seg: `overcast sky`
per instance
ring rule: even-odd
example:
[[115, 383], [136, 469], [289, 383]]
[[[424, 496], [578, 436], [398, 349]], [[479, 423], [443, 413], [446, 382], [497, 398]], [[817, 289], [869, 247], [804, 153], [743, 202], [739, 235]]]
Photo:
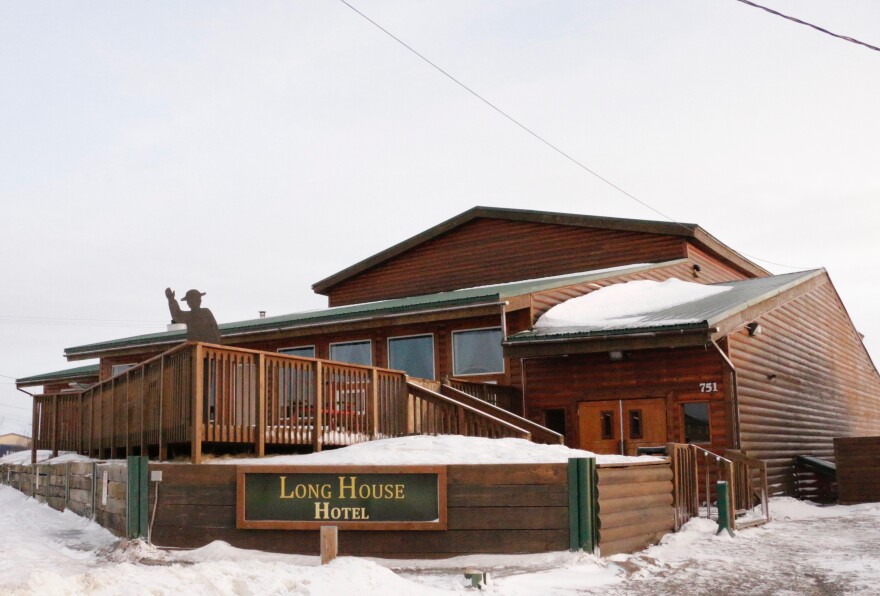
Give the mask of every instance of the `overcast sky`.
[[[663, 219], [577, 168], [442, 76], [336, 0], [212, 2], [5, 2], [0, 5], [0, 250], [3, 278], [0, 306], [0, 430], [29, 434], [30, 402], [8, 379], [71, 367], [62, 357], [63, 348], [162, 329], [168, 318], [164, 287], [207, 291], [204, 303], [223, 322], [323, 307], [327, 299], [311, 293], [310, 284], [477, 204], [645, 219]], [[875, 359], [880, 355], [880, 289], [874, 276], [880, 231], [880, 117], [880, 54], [730, 0], [410, 1], [350, 0], [353, 4], [504, 110], [585, 164], [675, 220], [694, 223], [776, 273], [825, 266]], [[875, 0], [762, 0], [770, 7], [880, 46], [880, 3]]]

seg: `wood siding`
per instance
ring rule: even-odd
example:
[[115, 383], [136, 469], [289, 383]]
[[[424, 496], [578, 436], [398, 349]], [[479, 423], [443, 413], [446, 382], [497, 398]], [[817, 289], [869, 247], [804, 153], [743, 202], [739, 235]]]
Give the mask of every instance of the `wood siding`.
[[[392, 558], [427, 558], [479, 553], [529, 553], [567, 550], [569, 543], [567, 464], [513, 464], [476, 466], [448, 466], [448, 531], [339, 531], [339, 554], [373, 556]], [[151, 464], [150, 469], [163, 471], [158, 510], [153, 531], [153, 541], [156, 545], [192, 548], [204, 545], [214, 540], [223, 540], [237, 547], [289, 553], [319, 554], [319, 531], [241, 530], [235, 529], [236, 467], [232, 465], [185, 465]], [[155, 496], [151, 485], [150, 504]]]
[[[667, 406], [667, 433], [669, 442], [682, 442], [682, 425], [681, 404], [688, 402], [708, 402], [710, 409], [711, 450], [722, 450], [730, 447], [730, 421], [727, 413], [729, 401], [726, 378], [720, 354], [712, 346], [704, 347], [626, 352], [624, 361], [612, 362], [607, 352], [559, 357], [525, 359], [525, 400], [528, 417], [539, 423], [543, 423], [543, 410], [561, 408], [566, 411], [566, 444], [575, 448], [581, 444], [578, 421], [578, 402], [622, 399], [665, 398]], [[710, 393], [700, 393], [700, 383], [717, 383], [717, 391]]]
[[475, 286], [551, 276], [629, 264], [665, 261], [685, 257], [687, 241], [683, 238], [658, 234], [576, 227], [563, 225], [478, 218], [422, 244], [375, 267], [338, 284], [327, 291], [330, 306], [353, 304], [370, 301], [425, 294]]
[[798, 455], [810, 455], [829, 460], [834, 458], [833, 438], [880, 434], [880, 378], [827, 275], [825, 282], [809, 292], [760, 317], [761, 333], [750, 337], [745, 329], [728, 335], [729, 352], [737, 371], [738, 402], [742, 449], [749, 455], [767, 461], [771, 494], [793, 493], [793, 458]]
[[659, 541], [664, 535], [673, 531], [675, 524], [673, 502], [673, 475], [670, 463], [667, 459], [661, 463], [642, 465], [600, 465], [597, 470], [598, 478], [598, 499], [601, 524], [599, 547], [602, 556], [634, 552]]
[[873, 437], [839, 438], [834, 440], [834, 447], [836, 463], [839, 500], [840, 504], [851, 504], [871, 502], [880, 502], [880, 436]]

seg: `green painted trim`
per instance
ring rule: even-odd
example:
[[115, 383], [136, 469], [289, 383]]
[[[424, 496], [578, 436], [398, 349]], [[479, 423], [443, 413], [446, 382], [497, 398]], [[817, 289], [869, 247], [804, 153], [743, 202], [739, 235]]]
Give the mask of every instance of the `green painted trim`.
[[577, 464], [577, 459], [573, 458], [568, 460], [568, 495], [569, 517], [570, 551], [576, 551], [580, 548], [578, 542], [580, 521], [579, 510], [579, 482]]
[[126, 534], [128, 538], [146, 537], [147, 532], [148, 494], [148, 458], [143, 456], [128, 456], [127, 462]]

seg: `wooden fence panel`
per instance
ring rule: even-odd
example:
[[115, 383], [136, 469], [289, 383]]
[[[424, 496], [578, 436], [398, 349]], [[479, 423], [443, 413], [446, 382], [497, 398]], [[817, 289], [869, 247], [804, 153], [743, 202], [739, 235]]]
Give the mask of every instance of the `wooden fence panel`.
[[839, 499], [840, 504], [851, 504], [880, 501], [880, 437], [859, 437], [855, 438], [834, 438], [834, 447]]
[[634, 551], [659, 541], [662, 536], [675, 530], [675, 512], [673, 506], [673, 473], [669, 461], [637, 465], [598, 465], [598, 492], [600, 527], [600, 540], [599, 545], [602, 556]]

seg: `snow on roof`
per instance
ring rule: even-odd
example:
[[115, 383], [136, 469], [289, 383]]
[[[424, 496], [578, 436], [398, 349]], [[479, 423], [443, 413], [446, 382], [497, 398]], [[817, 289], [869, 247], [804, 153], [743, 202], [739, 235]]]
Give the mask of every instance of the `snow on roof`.
[[[650, 280], [639, 280], [611, 285], [581, 296], [570, 299], [549, 309], [535, 324], [535, 328], [589, 328], [634, 327], [642, 323], [657, 325], [656, 321], [646, 322], [647, 316], [661, 310], [678, 306], [730, 291], [731, 286], [713, 286], [671, 279], [661, 282]], [[664, 324], [677, 324], [699, 322], [695, 319], [677, 319]]]
[[523, 439], [508, 438], [494, 439], [467, 437], [457, 435], [413, 436], [378, 440], [311, 454], [289, 455], [248, 459], [217, 459], [206, 463], [241, 465], [440, 465], [473, 464], [556, 463], [566, 463], [570, 457], [595, 457], [598, 464], [633, 463], [662, 461], [658, 458], [649, 456], [632, 457], [613, 455], [597, 455], [591, 452], [558, 445], [537, 444]]

